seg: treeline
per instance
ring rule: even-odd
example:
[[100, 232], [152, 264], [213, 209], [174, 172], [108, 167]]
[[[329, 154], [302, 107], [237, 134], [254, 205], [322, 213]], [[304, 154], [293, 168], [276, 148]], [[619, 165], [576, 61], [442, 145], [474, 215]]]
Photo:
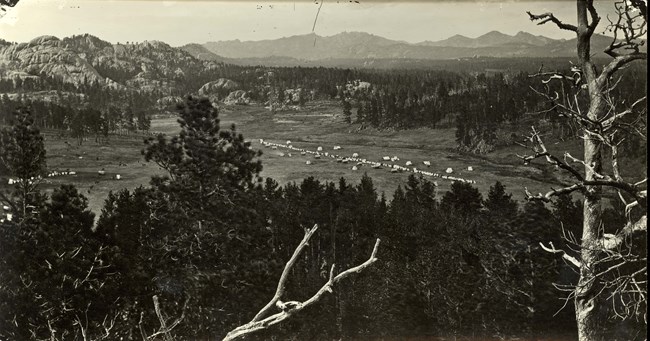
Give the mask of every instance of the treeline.
[[150, 128], [152, 115], [157, 112], [152, 97], [130, 92], [119, 92], [105, 93], [95, 97], [91, 91], [87, 96], [78, 96], [77, 94], [56, 91], [47, 95], [50, 99], [30, 98], [25, 93], [10, 98], [6, 93], [0, 96], [0, 124], [7, 125], [12, 119], [12, 113], [20, 107], [29, 107], [35, 112], [32, 116], [38, 126], [42, 128], [59, 130], [64, 134], [77, 139], [79, 145], [85, 140], [91, 138], [98, 142], [103, 142], [112, 134], [126, 134], [138, 132], [147, 132]]
[[[443, 128], [456, 127], [456, 140], [460, 150], [481, 153], [486, 153], [501, 145], [508, 145], [521, 138], [517, 133], [517, 129], [500, 129], [503, 125], [518, 127], [523, 120], [529, 129], [531, 118], [529, 113], [543, 110], [548, 101], [530, 90], [540, 82], [521, 72], [512, 74], [495, 73], [457, 74], [425, 73], [421, 72], [397, 76], [385, 75], [385, 79], [380, 79], [374, 82], [354, 81], [341, 86], [342, 92], [341, 97], [344, 117], [347, 122], [384, 129]], [[554, 120], [552, 128], [561, 128], [563, 124], [558, 120]], [[537, 115], [536, 121], [545, 119], [547, 115]]]
[[[343, 116], [348, 123], [356, 123], [381, 129], [392, 128], [398, 129], [455, 127], [459, 150], [486, 154], [498, 147], [520, 141], [532, 124], [559, 139], [575, 138], [579, 131], [567, 117], [563, 117], [552, 107], [550, 99], [543, 95], [565, 97], [571, 106], [585, 106], [587, 93], [582, 89], [578, 74], [574, 73], [575, 82], [548, 81], [552, 74], [534, 77], [535, 72], [526, 72], [496, 69], [489, 71], [469, 73], [431, 72], [415, 71], [399, 73], [389, 72], [378, 74], [363, 72], [353, 73], [355, 78], [346, 78], [346, 82], [339, 85], [337, 97], [341, 99]], [[613, 103], [613, 108], [622, 108], [635, 98], [641, 97], [647, 88], [645, 67], [636, 65], [625, 71], [624, 82], [612, 83], [611, 98], [620, 98], [619, 103]], [[640, 141], [628, 141], [627, 151], [632, 152], [640, 146]]]
[[359, 123], [363, 123], [380, 128], [392, 128], [405, 129], [421, 127], [436, 128], [455, 124], [457, 115], [468, 112], [476, 122], [494, 121], [495, 124], [505, 120], [517, 122], [526, 111], [537, 106], [542, 100], [530, 95], [529, 86], [534, 83], [524, 74], [520, 73], [506, 77], [501, 74], [487, 76], [483, 73], [475, 75], [439, 73], [416, 73], [391, 77], [387, 75], [368, 84], [358, 81], [342, 85], [342, 101], [352, 101], [352, 107], [356, 107], [356, 115], [348, 121]]
[[[164, 335], [185, 339], [214, 338], [249, 320], [272, 297], [279, 274], [306, 230], [317, 223], [320, 227], [291, 274], [284, 300], [305, 300], [324, 284], [334, 263], [338, 272], [366, 260], [376, 238], [380, 238], [379, 261], [365, 272], [340, 284], [313, 309], [257, 335], [252, 339], [331, 339], [424, 336], [523, 336], [574, 333], [575, 324], [571, 308], [555, 314], [564, 304], [553, 284], [574, 284], [576, 276], [559, 256], [541, 251], [539, 241], [563, 247], [562, 228], [577, 235], [581, 225], [581, 204], [563, 196], [549, 208], [538, 202], [520, 204], [512, 200], [502, 184], [495, 183], [485, 197], [469, 184], [453, 183], [450, 192], [440, 194], [430, 181], [412, 175], [404, 188], [398, 188], [389, 203], [375, 187], [371, 178], [365, 175], [359, 184], [321, 182], [313, 178], [281, 187], [272, 179], [261, 180], [259, 156], [235, 129], [220, 129], [217, 112], [207, 100], [190, 99], [179, 109], [180, 135], [146, 139], [144, 158], [161, 166], [168, 175], [152, 177], [150, 186], [110, 193], [98, 219], [88, 210], [87, 199], [71, 185], [63, 185], [48, 196], [38, 188], [38, 176], [47, 171], [42, 138], [29, 111], [18, 110], [12, 128], [2, 133], [2, 175], [19, 180], [2, 194], [3, 204], [9, 207], [0, 226], [0, 279], [0, 337], [8, 339], [65, 339], [107, 337], [114, 339], [137, 339], [162, 331], [154, 304], [155, 296], [168, 323], [182, 316], [182, 323]], [[610, 212], [607, 223], [623, 223], [624, 218]], [[28, 151], [28, 157], [16, 157], [21, 151]]]

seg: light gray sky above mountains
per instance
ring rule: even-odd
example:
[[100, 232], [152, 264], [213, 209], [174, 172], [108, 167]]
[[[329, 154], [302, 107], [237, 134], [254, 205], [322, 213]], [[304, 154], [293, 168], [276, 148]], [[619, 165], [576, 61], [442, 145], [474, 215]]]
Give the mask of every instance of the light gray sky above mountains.
[[[303, 0], [295, 1], [227, 1], [85, 0], [22, 0], [0, 20], [0, 38], [11, 41], [25, 42], [42, 35], [53, 35], [61, 38], [75, 34], [90, 33], [113, 43], [130, 41], [161, 40], [173, 46], [223, 40], [263, 40], [310, 33], [320, 2]], [[551, 11], [567, 22], [575, 22], [575, 2], [568, 0], [542, 1], [533, 0], [521, 1], [370, 1], [327, 0], [323, 3], [314, 32], [322, 36], [329, 36], [345, 31], [362, 31], [392, 39], [413, 42], [442, 40], [456, 34], [475, 37], [494, 30], [509, 34], [525, 31], [554, 38], [573, 38], [572, 32], [561, 31], [552, 25], [537, 26], [529, 21], [525, 10], [540, 13]], [[596, 3], [603, 17], [613, 4], [609, 1]], [[604, 27], [604, 19], [600, 27], [602, 31]]]

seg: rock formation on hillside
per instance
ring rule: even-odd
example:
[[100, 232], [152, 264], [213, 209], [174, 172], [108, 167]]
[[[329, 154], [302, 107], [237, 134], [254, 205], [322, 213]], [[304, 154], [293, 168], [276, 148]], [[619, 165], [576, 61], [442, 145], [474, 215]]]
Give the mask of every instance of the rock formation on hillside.
[[224, 104], [231, 105], [245, 105], [250, 104], [250, 98], [247, 92], [242, 90], [236, 90], [231, 92], [230, 92], [226, 98], [224, 100]]
[[228, 92], [236, 90], [241, 86], [237, 82], [231, 81], [233, 80], [223, 78], [219, 78], [218, 80], [206, 83], [198, 90], [198, 94], [202, 96], [207, 96], [215, 94], [220, 94], [224, 92]]
[[147, 41], [140, 43], [112, 44], [91, 35], [86, 34], [62, 39], [51, 36], [44, 36], [36, 38], [27, 43], [0, 45], [0, 77], [5, 79], [33, 77], [54, 79], [63, 83], [75, 85], [96, 84], [112, 89], [159, 92], [169, 94], [182, 83], [187, 76], [196, 74], [205, 68], [204, 63], [187, 52], [158, 41]]
[[0, 68], [12, 71], [14, 75], [19, 74], [28, 74], [37, 77], [45, 76], [54, 78], [70, 84], [79, 85], [85, 83], [97, 83], [109, 85], [110, 83], [92, 67], [88, 61], [84, 59], [78, 54], [68, 49], [61, 47], [61, 40], [52, 36], [43, 36], [34, 39], [28, 43], [10, 45], [0, 49]]

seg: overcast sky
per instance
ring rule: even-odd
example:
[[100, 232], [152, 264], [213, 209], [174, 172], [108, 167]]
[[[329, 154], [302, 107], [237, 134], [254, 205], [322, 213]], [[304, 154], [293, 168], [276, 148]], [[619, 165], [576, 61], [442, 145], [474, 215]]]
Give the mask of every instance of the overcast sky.
[[[130, 41], [161, 40], [173, 46], [222, 40], [263, 40], [310, 33], [321, 1], [233, 1], [79, 0], [22, 0], [0, 20], [0, 38], [11, 41], [24, 42], [42, 35], [53, 35], [60, 38], [77, 34], [90, 33], [113, 43]], [[575, 22], [575, 2], [567, 0], [545, 1], [422, 1], [416, 2], [359, 0], [359, 2], [327, 0], [322, 5], [314, 32], [322, 36], [329, 36], [345, 31], [363, 31], [392, 39], [413, 42], [444, 39], [456, 34], [475, 37], [493, 30], [509, 34], [525, 31], [554, 38], [573, 38], [572, 32], [562, 31], [551, 25], [536, 26], [527, 19], [526, 9], [536, 13], [551, 11], [567, 22]], [[610, 1], [597, 4], [603, 14], [611, 5]]]

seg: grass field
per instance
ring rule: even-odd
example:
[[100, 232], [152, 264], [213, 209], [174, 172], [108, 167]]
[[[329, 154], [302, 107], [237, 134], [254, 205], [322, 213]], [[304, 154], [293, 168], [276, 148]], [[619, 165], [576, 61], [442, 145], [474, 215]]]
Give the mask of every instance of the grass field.
[[[309, 176], [325, 181], [337, 181], [341, 177], [345, 177], [349, 183], [357, 183], [365, 171], [372, 177], [377, 188], [389, 198], [398, 185], [404, 185], [409, 173], [392, 173], [387, 169], [374, 169], [364, 166], [355, 171], [351, 170], [353, 165], [338, 163], [332, 159], [316, 160], [309, 156], [293, 155], [293, 157], [281, 156], [282, 151], [263, 147], [259, 142], [260, 138], [271, 142], [284, 143], [289, 139], [296, 147], [314, 150], [321, 145], [325, 151], [332, 151], [333, 145], [340, 145], [339, 155], [351, 156], [355, 151], [362, 158], [379, 161], [382, 156], [399, 156], [401, 166], [407, 161], [412, 161], [415, 167], [425, 169], [421, 162], [427, 160], [433, 165], [427, 171], [442, 173], [449, 167], [454, 169], [454, 176], [475, 180], [475, 185], [484, 193], [499, 179], [517, 199], [523, 198], [523, 189], [526, 185], [532, 192], [545, 191], [556, 181], [556, 172], [547, 170], [547, 166], [523, 166], [515, 153], [524, 153], [523, 148], [508, 148], [483, 156], [460, 154], [455, 151], [454, 129], [422, 129], [398, 131], [380, 131], [373, 129], [358, 130], [358, 126], [344, 123], [338, 106], [330, 102], [311, 102], [303, 110], [272, 113], [262, 107], [250, 106], [220, 107], [221, 128], [228, 128], [232, 123], [252, 142], [254, 149], [262, 149], [263, 176], [273, 178], [282, 184], [294, 181], [298, 182]], [[91, 209], [98, 214], [109, 191], [147, 185], [151, 176], [163, 172], [154, 164], [144, 162], [140, 152], [143, 146], [142, 138], [133, 136], [112, 136], [106, 145], [87, 140], [82, 146], [77, 146], [74, 140], [61, 138], [49, 133], [46, 137], [48, 165], [51, 170], [74, 170], [78, 175], [47, 178], [45, 188], [49, 190], [62, 183], [74, 182], [89, 199]], [[159, 118], [152, 121], [152, 131], [174, 134], [179, 129], [175, 118]], [[437, 182], [441, 193], [449, 189], [451, 181], [431, 178]], [[312, 160], [312, 165], [306, 165], [305, 160]], [[98, 170], [105, 170], [105, 175], [99, 175]], [[471, 165], [475, 171], [465, 171]], [[121, 180], [114, 179], [119, 173]]]

